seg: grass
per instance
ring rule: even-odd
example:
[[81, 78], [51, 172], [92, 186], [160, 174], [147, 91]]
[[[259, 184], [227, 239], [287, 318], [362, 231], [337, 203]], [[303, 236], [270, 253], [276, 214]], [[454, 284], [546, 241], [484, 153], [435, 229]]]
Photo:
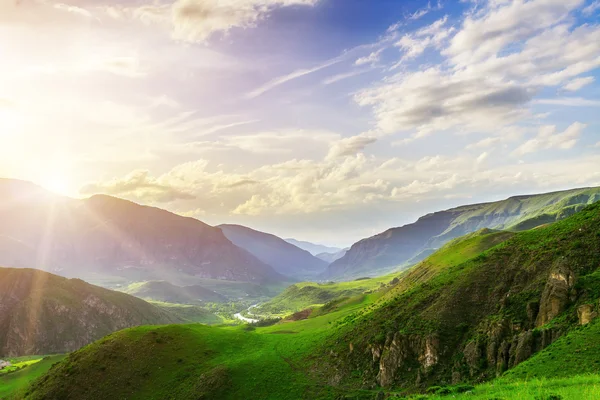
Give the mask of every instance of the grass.
[[269, 317], [285, 317], [296, 312], [310, 308], [317, 308], [325, 306], [329, 303], [333, 304], [341, 300], [352, 298], [361, 294], [372, 292], [384, 289], [398, 280], [398, 273], [395, 273], [375, 278], [366, 278], [343, 282], [328, 282], [324, 283], [308, 282], [297, 283], [290, 286], [280, 294], [269, 301], [253, 309], [253, 314]]
[[4, 373], [0, 374], [0, 399], [7, 399], [18, 392], [23, 390], [34, 380], [38, 378], [48, 371], [52, 365], [62, 360], [66, 356], [62, 355], [55, 355], [51, 356], [43, 357], [36, 356], [23, 358], [11, 359], [17, 361], [21, 360], [19, 364], [25, 363], [23, 367], [17, 371], [9, 373]]
[[[444, 395], [435, 395], [425, 396], [421, 395], [408, 397], [412, 399], [437, 400], [458, 399], [481, 400], [574, 400], [596, 400], [600, 398], [600, 375], [584, 375], [565, 378], [545, 379], [545, 378], [511, 382], [494, 382], [477, 386], [474, 389], [464, 393], [452, 393]], [[447, 390], [452, 392], [452, 387], [447, 388]]]
[[179, 317], [183, 320], [190, 322], [206, 324], [211, 325], [231, 322], [233, 321], [220, 316], [201, 306], [161, 302], [150, 301], [150, 303]]
[[212, 327], [201, 325], [175, 325], [160, 327], [142, 327], [125, 330], [111, 335], [70, 355], [47, 375], [33, 385], [27, 395], [29, 399], [97, 399], [116, 398], [143, 399], [240, 399], [244, 398], [263, 399], [277, 399], [326, 398], [339, 391], [324, 385], [309, 374], [310, 354], [335, 332], [332, 322], [340, 320], [373, 302], [376, 298], [372, 295], [327, 314], [305, 320], [262, 328], [240, 327]]

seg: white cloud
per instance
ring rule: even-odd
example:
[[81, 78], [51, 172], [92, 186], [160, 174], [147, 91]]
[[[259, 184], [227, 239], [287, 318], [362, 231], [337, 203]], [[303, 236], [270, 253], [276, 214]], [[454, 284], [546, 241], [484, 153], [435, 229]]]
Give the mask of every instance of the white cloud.
[[440, 10], [443, 8], [442, 4], [440, 0], [438, 0], [436, 6], [432, 7], [431, 2], [428, 2], [426, 7], [422, 8], [407, 16], [407, 19], [412, 20], [417, 20], [423, 17], [432, 11]]
[[333, 145], [330, 149], [327, 158], [332, 159], [340, 157], [354, 156], [358, 153], [362, 152], [369, 145], [375, 143], [377, 139], [372, 136], [367, 136], [360, 135], [342, 139], [335, 143]]
[[586, 7], [583, 10], [583, 14], [587, 16], [589, 16], [593, 15], [596, 11], [600, 9], [600, 0], [595, 0]]
[[369, 69], [364, 69], [360, 70], [356, 70], [345, 73], [337, 74], [327, 78], [322, 81], [323, 84], [327, 85], [331, 84], [347, 79], [369, 72]]
[[386, 133], [391, 133], [416, 129], [418, 136], [423, 136], [435, 131], [441, 131], [461, 126], [471, 130], [484, 130], [495, 129], [517, 119], [523, 112], [523, 106], [530, 101], [535, 91], [509, 82], [500, 82], [489, 79], [448, 74], [438, 68], [430, 68], [423, 71], [398, 75], [391, 81], [378, 87], [360, 92], [354, 97], [359, 105], [373, 105], [379, 128]]
[[407, 34], [403, 35], [399, 41], [394, 44], [403, 51], [403, 55], [397, 66], [401, 64], [404, 61], [413, 59], [419, 56], [429, 47], [440, 49], [454, 31], [454, 27], [450, 27], [446, 28], [446, 24], [448, 20], [448, 16], [444, 16], [444, 17], [427, 26], [421, 28], [414, 33]]
[[359, 65], [357, 66], [368, 64], [372, 64], [376, 63], [380, 60], [380, 56], [383, 50], [384, 49], [379, 49], [378, 51], [372, 52], [368, 55], [364, 57], [359, 58], [355, 61], [355, 65]]
[[268, 17], [271, 12], [277, 8], [293, 6], [313, 6], [320, 0], [177, 0], [171, 4], [150, 3], [139, 6], [109, 6], [104, 9], [107, 15], [117, 19], [128, 18], [136, 18], [145, 23], [157, 25], [170, 28], [174, 39], [189, 42], [204, 42], [216, 33], [226, 34], [233, 28], [247, 28], [255, 26], [262, 19]]
[[283, 84], [301, 77], [308, 75], [326, 68], [339, 63], [342, 59], [339, 57], [328, 61], [324, 63], [311, 68], [297, 70], [289, 74], [285, 75], [275, 78], [263, 85], [253, 90], [246, 95], [247, 98], [254, 98], [260, 96], [265, 93]]
[[565, 150], [574, 147], [582, 131], [587, 125], [577, 122], [575, 122], [564, 131], [560, 133], [556, 132], [556, 126], [552, 126], [550, 125], [541, 127], [536, 137], [524, 143], [513, 152], [513, 155], [521, 156], [527, 154], [536, 152], [545, 149], [560, 149]]
[[[508, 0], [489, 3], [466, 16], [459, 30], [449, 27], [445, 17], [428, 26], [404, 35], [396, 44], [403, 52], [395, 68], [422, 54], [429, 48], [436, 48], [443, 59], [436, 64], [425, 64], [418, 70], [407, 68], [371, 88], [364, 89], [354, 96], [359, 105], [371, 107], [376, 118], [378, 128], [387, 133], [414, 132], [410, 140], [432, 133], [451, 130], [455, 132], [494, 131], [534, 116], [529, 107], [542, 88], [563, 85], [571, 89], [592, 81], [588, 78], [577, 77], [600, 66], [600, 25], [587, 25], [573, 26], [576, 20], [569, 15], [583, 4], [583, 0]], [[545, 104], [595, 105], [594, 101], [567, 99], [550, 99], [536, 102]]]
[[563, 84], [563, 89], [569, 91], [576, 91], [587, 85], [592, 84], [595, 80], [595, 78], [590, 76], [591, 77], [585, 77], [574, 79], [568, 82], [564, 85]]
[[563, 98], [545, 99], [541, 99], [535, 100], [535, 104], [555, 105], [571, 107], [596, 107], [600, 106], [600, 101], [576, 97], [561, 97]]
[[468, 16], [464, 22], [462, 28], [453, 38], [450, 46], [445, 53], [449, 55], [457, 65], [463, 66], [482, 61], [488, 57], [496, 55], [509, 44], [527, 39], [533, 35], [568, 18], [569, 12], [581, 5], [584, 0], [533, 0], [527, 1], [515, 0], [492, 4], [472, 16]]

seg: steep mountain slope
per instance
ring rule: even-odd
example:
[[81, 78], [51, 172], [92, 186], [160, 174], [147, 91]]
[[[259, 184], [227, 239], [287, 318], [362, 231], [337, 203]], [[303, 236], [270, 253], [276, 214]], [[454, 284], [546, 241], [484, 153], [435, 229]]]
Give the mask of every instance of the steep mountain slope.
[[228, 301], [226, 297], [211, 290], [198, 285], [183, 286], [177, 286], [165, 281], [149, 281], [130, 285], [124, 292], [143, 299], [150, 300], [161, 301], [171, 303], [194, 304], [205, 302], [223, 302]]
[[424, 257], [418, 257], [419, 253], [427, 254], [452, 239], [483, 228], [523, 230], [562, 219], [575, 213], [587, 205], [600, 200], [600, 188], [584, 188], [545, 194], [513, 197], [499, 202], [469, 205], [429, 214], [412, 224], [390, 229], [382, 233], [355, 243], [344, 256], [330, 265], [322, 279], [347, 280], [363, 276], [377, 276], [409, 266], [413, 257], [417, 261]]
[[227, 238], [236, 245], [248, 251], [260, 260], [274, 268], [276, 271], [284, 275], [299, 279], [308, 279], [313, 278], [324, 272], [328, 264], [324, 261], [314, 256], [307, 251], [297, 247], [274, 235], [254, 230], [243, 226], [237, 225], [224, 224], [218, 226]]
[[343, 249], [339, 251], [331, 253], [325, 252], [317, 254], [316, 257], [330, 264], [331, 263], [343, 257], [349, 249]]
[[291, 238], [287, 238], [285, 241], [294, 245], [295, 246], [307, 251], [316, 256], [318, 254], [326, 252], [329, 253], [333, 253], [338, 252], [342, 250], [341, 248], [334, 247], [317, 244], [305, 241], [302, 241]]
[[17, 267], [36, 267], [63, 274], [71, 272], [92, 271], [138, 280], [159, 279], [170, 274], [191, 275], [198, 277], [255, 282], [275, 281], [284, 279], [271, 268], [246, 251], [232, 244], [218, 229], [191, 218], [185, 218], [157, 208], [143, 206], [124, 200], [102, 195], [80, 200], [66, 198], [53, 195], [31, 184], [19, 181], [0, 179], [0, 197], [4, 200], [0, 209], [0, 248], [10, 250], [0, 253], [0, 264]]
[[181, 319], [130, 295], [116, 292], [90, 285], [80, 280], [63, 278], [40, 270], [26, 269], [0, 268], [0, 356], [61, 353], [75, 350], [112, 332], [128, 327], [149, 324], [179, 323]]
[[329, 344], [339, 356], [323, 367], [336, 372], [336, 380], [342, 383], [352, 381], [358, 368], [363, 383], [392, 387], [396, 386], [422, 388], [429, 386], [492, 378], [519, 364], [569, 331], [597, 317], [600, 297], [600, 202], [568, 218], [551, 225], [517, 233], [511, 238], [465, 261], [444, 257], [444, 262], [431, 263], [442, 251], [436, 253], [409, 271], [381, 300], [380, 305], [373, 312], [355, 316], [345, 333]]

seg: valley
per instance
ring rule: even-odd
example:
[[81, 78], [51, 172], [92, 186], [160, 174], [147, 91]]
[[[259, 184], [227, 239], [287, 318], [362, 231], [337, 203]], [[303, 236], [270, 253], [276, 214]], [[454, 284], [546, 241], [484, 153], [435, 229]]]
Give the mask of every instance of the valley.
[[[600, 202], [560, 220], [527, 230], [506, 231], [484, 228], [451, 240], [413, 267], [379, 277], [337, 282], [306, 282], [269, 286], [248, 294], [248, 284], [232, 281], [200, 281], [183, 286], [153, 282], [131, 284], [123, 291], [146, 297], [148, 306], [163, 310], [177, 325], [145, 326], [146, 322], [134, 322], [130, 329], [120, 330], [67, 355], [48, 358], [1, 377], [6, 382], [3, 396], [13, 399], [88, 399], [117, 398], [231, 399], [250, 398], [279, 399], [374, 399], [394, 397], [420, 399], [464, 398], [583, 399], [597, 398], [600, 381], [598, 335], [600, 331], [598, 269], [600, 265]], [[31, 270], [5, 269], [10, 275]]]

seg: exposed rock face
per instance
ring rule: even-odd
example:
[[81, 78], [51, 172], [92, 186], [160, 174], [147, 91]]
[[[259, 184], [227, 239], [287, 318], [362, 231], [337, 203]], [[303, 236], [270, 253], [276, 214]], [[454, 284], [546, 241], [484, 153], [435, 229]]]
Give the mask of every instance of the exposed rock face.
[[547, 323], [566, 309], [572, 295], [571, 290], [574, 288], [575, 278], [573, 271], [566, 266], [560, 265], [551, 272], [543, 292], [536, 321], [536, 326], [539, 327]]
[[585, 304], [578, 307], [577, 312], [580, 326], [581, 325], [585, 325], [592, 321], [592, 320], [598, 316], [598, 314], [595, 310], [595, 309], [594, 305], [590, 304]]
[[423, 337], [416, 335], [406, 335], [398, 333], [388, 337], [384, 346], [371, 346], [371, 352], [374, 362], [379, 363], [379, 371], [377, 377], [377, 382], [383, 387], [388, 387], [392, 385], [398, 371], [404, 369], [419, 368], [419, 374], [426, 374], [432, 367], [436, 365], [439, 359], [439, 350], [440, 342], [438, 336], [429, 336]]

